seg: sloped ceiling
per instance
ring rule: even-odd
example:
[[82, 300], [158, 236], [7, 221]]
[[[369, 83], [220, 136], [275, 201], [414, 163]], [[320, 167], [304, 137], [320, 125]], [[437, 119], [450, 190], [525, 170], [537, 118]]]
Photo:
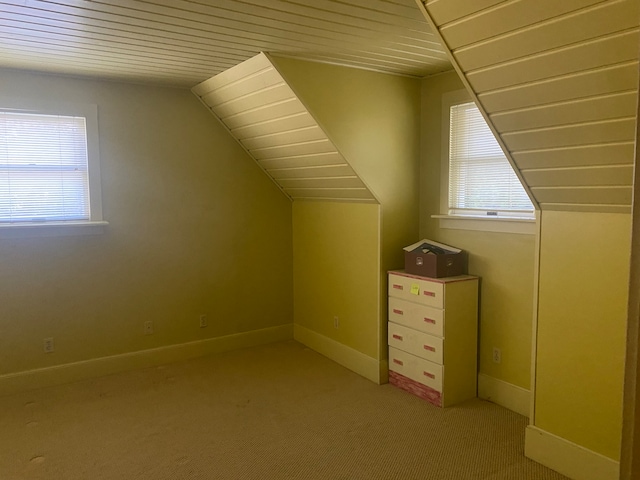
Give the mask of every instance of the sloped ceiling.
[[424, 2], [417, 0], [431, 26], [440, 36], [456, 69], [510, 156], [511, 161], [541, 209], [628, 212], [631, 204], [638, 74], [640, 3], [636, 0], [429, 0]]
[[291, 199], [306, 199], [376, 203], [375, 197], [351, 167], [279, 73], [267, 55], [261, 53], [256, 56], [196, 86], [192, 90], [281, 189]]
[[168, 84], [189, 88], [250, 58], [263, 51], [304, 59], [419, 77], [451, 69], [447, 56], [413, 0], [223, 0], [5, 0], [0, 2], [0, 67], [70, 74], [139, 82]]

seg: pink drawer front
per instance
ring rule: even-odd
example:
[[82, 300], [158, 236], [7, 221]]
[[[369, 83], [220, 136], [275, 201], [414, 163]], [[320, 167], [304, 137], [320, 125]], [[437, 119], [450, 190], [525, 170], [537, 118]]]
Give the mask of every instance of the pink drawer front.
[[442, 397], [442, 393], [430, 387], [405, 376], [393, 371], [389, 371], [389, 383], [399, 388], [415, 395], [431, 403], [436, 406], [441, 407], [443, 406]]

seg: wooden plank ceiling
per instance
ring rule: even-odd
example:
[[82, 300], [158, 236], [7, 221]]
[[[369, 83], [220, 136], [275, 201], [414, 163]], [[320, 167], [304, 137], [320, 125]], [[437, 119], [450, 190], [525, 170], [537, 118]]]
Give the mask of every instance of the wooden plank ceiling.
[[192, 90], [281, 189], [292, 200], [304, 199], [376, 203], [376, 198], [354, 171], [280, 74], [267, 55], [262, 53], [197, 85]]
[[629, 212], [631, 204], [638, 74], [640, 4], [638, 0], [427, 0], [418, 1], [430, 25], [441, 37], [455, 67], [508, 152], [510, 159], [542, 209], [588, 211]]
[[52, 72], [140, 82], [164, 83], [189, 88], [264, 51], [286, 56], [418, 77], [452, 69], [447, 56], [413, 0], [235, 0], [0, 0], [0, 67]]

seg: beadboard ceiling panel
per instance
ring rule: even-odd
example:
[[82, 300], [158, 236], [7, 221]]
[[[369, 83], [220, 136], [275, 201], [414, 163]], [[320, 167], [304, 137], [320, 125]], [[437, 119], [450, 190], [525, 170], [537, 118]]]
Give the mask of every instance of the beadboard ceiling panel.
[[266, 54], [260, 54], [195, 86], [192, 91], [228, 129], [236, 139], [289, 198], [376, 203], [375, 197], [348, 163], [282, 77]]
[[640, 42], [640, 3], [636, 0], [525, 0], [486, 1], [466, 0], [416, 0], [430, 26], [440, 37], [456, 70], [471, 93], [526, 188], [540, 208], [549, 210], [629, 212], [631, 203], [638, 80], [638, 54]]
[[236, 0], [2, 0], [0, 4], [0, 67], [5, 67], [190, 87], [247, 60], [262, 51], [309, 60], [338, 64], [378, 71], [419, 77], [452, 69], [447, 56], [413, 0]]

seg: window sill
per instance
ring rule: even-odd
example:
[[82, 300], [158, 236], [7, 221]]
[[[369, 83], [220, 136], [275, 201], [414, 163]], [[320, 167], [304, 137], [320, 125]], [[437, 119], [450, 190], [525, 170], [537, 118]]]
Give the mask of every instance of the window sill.
[[506, 217], [498, 218], [494, 217], [490, 218], [478, 216], [446, 215], [432, 215], [432, 218], [439, 219], [439, 227], [445, 229], [473, 230], [480, 231], [534, 235], [537, 233], [537, 222], [535, 218], [520, 218]]
[[43, 237], [62, 236], [91, 235], [98, 235], [103, 233], [105, 228], [109, 223], [105, 221], [70, 221], [68, 222], [25, 223], [0, 224], [0, 239], [9, 238]]

